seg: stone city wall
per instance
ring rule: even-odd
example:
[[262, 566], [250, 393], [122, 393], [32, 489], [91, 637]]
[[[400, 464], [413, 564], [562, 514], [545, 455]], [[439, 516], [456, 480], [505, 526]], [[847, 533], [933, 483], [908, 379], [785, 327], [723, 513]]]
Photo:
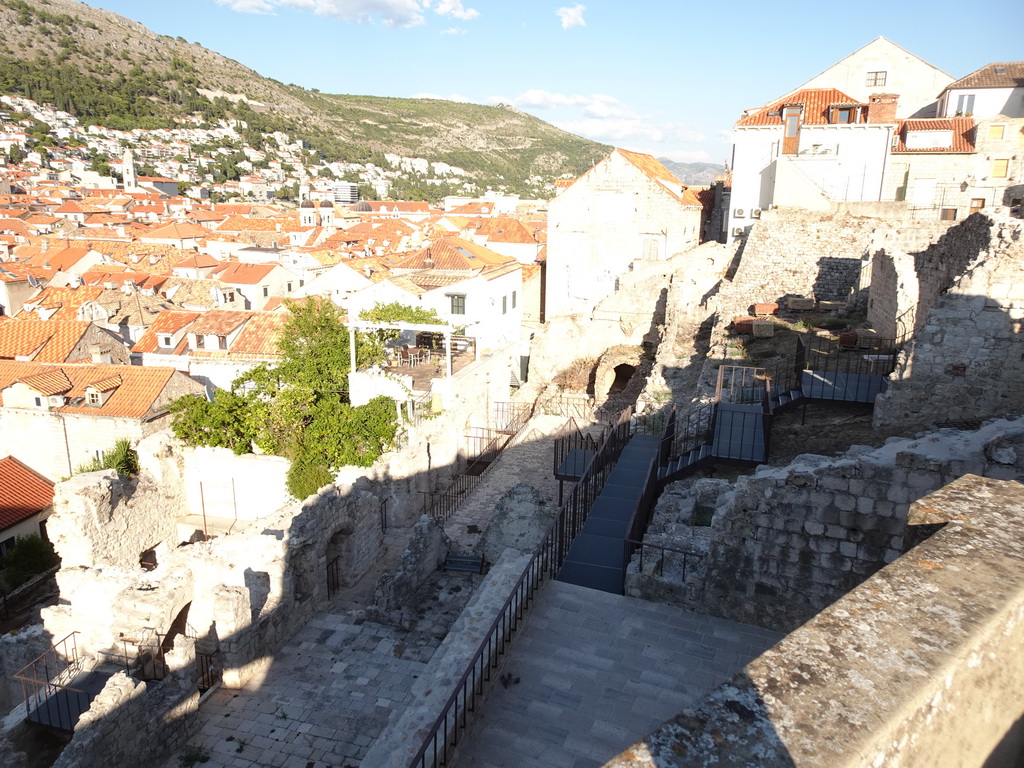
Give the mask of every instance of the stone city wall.
[[[923, 274], [916, 333], [900, 355], [887, 391], [877, 398], [874, 414], [875, 426], [920, 428], [928, 425], [977, 420], [1020, 413], [1024, 407], [1024, 336], [1021, 331], [1024, 314], [1024, 225], [1017, 219], [976, 214], [929, 252], [918, 256], [919, 274]], [[938, 295], [942, 263], [960, 267], [947, 291]]]
[[916, 440], [892, 440], [880, 449], [855, 448], [839, 459], [805, 454], [784, 468], [761, 467], [755, 474], [740, 479], [713, 502], [702, 495], [696, 501], [716, 505], [707, 539], [701, 539], [669, 508], [671, 493], [656, 511], [651, 542], [689, 551], [691, 565], [698, 564], [706, 552], [706, 565], [702, 578], [692, 573], [681, 584], [671, 568], [663, 579], [656, 576], [656, 551], [649, 547], [642, 577], [630, 575], [630, 594], [679, 603], [701, 611], [778, 630], [792, 629], [849, 591], [874, 572], [897, 559], [904, 550], [908, 507], [912, 502], [968, 473], [1008, 480], [1024, 476], [1024, 419], [992, 422], [977, 432], [941, 431]]
[[743, 768], [754, 765], [770, 768], [958, 768], [970, 767], [1000, 768], [1020, 765], [1022, 746], [1020, 718], [1024, 710], [1024, 667], [1017, 663], [1024, 645], [1024, 563], [1019, 544], [1024, 534], [1024, 492], [1019, 483], [967, 476], [913, 504], [910, 524], [943, 527], [797, 629], [694, 707], [681, 713], [607, 763], [607, 768]]

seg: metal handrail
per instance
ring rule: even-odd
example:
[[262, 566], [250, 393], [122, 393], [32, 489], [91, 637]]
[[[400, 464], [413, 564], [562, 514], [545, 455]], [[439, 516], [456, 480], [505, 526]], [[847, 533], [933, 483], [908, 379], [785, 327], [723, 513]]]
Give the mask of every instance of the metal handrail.
[[638, 569], [641, 573], [643, 571], [644, 555], [644, 548], [651, 548], [660, 550], [660, 555], [657, 567], [657, 575], [663, 575], [664, 560], [666, 551], [683, 555], [683, 576], [684, 580], [689, 570], [689, 559], [692, 557], [700, 557], [693, 553], [677, 548], [645, 541], [632, 539], [627, 539], [624, 543], [626, 546], [633, 545], [632, 552], [627, 559], [631, 558], [633, 553], [639, 550], [640, 554]]

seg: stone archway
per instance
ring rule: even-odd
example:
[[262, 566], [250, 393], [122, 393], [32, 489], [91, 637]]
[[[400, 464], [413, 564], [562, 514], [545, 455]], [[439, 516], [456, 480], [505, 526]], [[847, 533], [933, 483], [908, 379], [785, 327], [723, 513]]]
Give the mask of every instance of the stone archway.
[[634, 381], [641, 366], [643, 358], [643, 347], [628, 345], [618, 345], [607, 349], [598, 361], [595, 371], [594, 382], [594, 395], [599, 404], [610, 397], [623, 393]]
[[328, 542], [325, 554], [328, 574], [328, 592], [330, 593], [340, 588], [351, 586], [356, 581], [355, 544], [354, 530], [351, 526], [347, 525], [334, 532]]
[[607, 394], [609, 396], [622, 392], [626, 387], [636, 371], [636, 366], [624, 363], [614, 367], [613, 371], [614, 375], [614, 379], [609, 387]]

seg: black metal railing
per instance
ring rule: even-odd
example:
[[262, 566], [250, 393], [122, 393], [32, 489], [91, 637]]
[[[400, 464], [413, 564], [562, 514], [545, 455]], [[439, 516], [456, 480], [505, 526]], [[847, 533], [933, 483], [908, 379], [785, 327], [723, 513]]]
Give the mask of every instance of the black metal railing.
[[718, 402], [738, 404], [749, 404], [762, 402], [767, 374], [766, 368], [744, 366], [722, 365], [718, 370], [715, 399]]
[[635, 549], [632, 542], [642, 541], [654, 511], [660, 488], [658, 481], [658, 471], [659, 461], [658, 456], [653, 456], [647, 471], [647, 478], [643, 493], [630, 522], [627, 536], [624, 542], [625, 555], [624, 559], [623, 580], [625, 577], [625, 567], [629, 562]]
[[327, 563], [327, 594], [328, 598], [333, 597], [338, 591], [342, 585], [341, 572], [341, 557], [339, 554]]
[[654, 551], [655, 564], [653, 570], [655, 574], [659, 576], [663, 575], [666, 558], [677, 561], [681, 560], [682, 574], [673, 573], [673, 579], [683, 582], [690, 572], [691, 566], [696, 567], [694, 560], [699, 564], [704, 562], [704, 557], [681, 549], [640, 540], [628, 539], [624, 542], [627, 549], [627, 562], [639, 551], [638, 572], [643, 574], [646, 562], [653, 556], [647, 553], [649, 549]]
[[425, 501], [425, 513], [442, 521], [448, 520], [461, 505], [470, 492], [479, 484], [481, 476], [497, 458], [501, 451], [510, 444], [529, 421], [533, 413], [533, 406], [513, 403], [495, 403], [493, 418], [498, 429], [471, 427], [471, 434], [467, 435], [468, 457], [464, 466], [454, 477], [451, 483], [442, 492], [421, 491]]
[[593, 420], [596, 412], [595, 400], [593, 396], [586, 395], [568, 394], [563, 393], [546, 398], [539, 405], [540, 411], [546, 415], [556, 415], [581, 420]]
[[604, 431], [597, 437], [581, 432], [574, 418], [569, 418], [554, 437], [552, 472], [556, 473], [570, 452], [574, 450], [596, 452], [603, 440]]
[[469, 723], [470, 716], [475, 713], [499, 668], [500, 664], [537, 593], [545, 581], [556, 577], [573, 539], [582, 527], [593, 501], [600, 493], [612, 465], [628, 441], [631, 409], [627, 409], [619, 416], [590, 460], [580, 481], [575, 485], [496, 617], [417, 753], [409, 764], [410, 768], [435, 768], [449, 763]]
[[83, 662], [78, 653], [77, 642], [77, 632], [72, 632], [12, 676], [21, 682], [28, 720], [48, 725], [66, 731], [72, 731], [81, 714], [89, 708], [90, 698], [86, 692], [70, 685], [82, 671]]
[[495, 430], [510, 435], [516, 435], [521, 431], [532, 416], [533, 408], [532, 404], [505, 402], [497, 402], [493, 404], [492, 422], [495, 426]]
[[674, 419], [673, 428], [670, 432], [666, 432], [666, 440], [671, 447], [668, 451], [668, 458], [674, 458], [688, 454], [695, 449], [705, 445], [711, 445], [712, 441], [717, 403], [712, 402], [691, 409], [680, 414]]
[[220, 651], [218, 650], [208, 653], [201, 652], [197, 650], [196, 655], [198, 678], [197, 682], [200, 694], [204, 693], [215, 685], [220, 681], [222, 672], [219, 662]]

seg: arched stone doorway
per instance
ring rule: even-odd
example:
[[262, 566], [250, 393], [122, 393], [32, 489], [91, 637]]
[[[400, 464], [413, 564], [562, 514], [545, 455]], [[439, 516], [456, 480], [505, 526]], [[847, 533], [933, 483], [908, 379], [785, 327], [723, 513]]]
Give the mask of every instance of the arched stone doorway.
[[334, 533], [328, 543], [326, 552], [328, 595], [332, 595], [342, 588], [351, 586], [355, 581], [355, 545], [353, 531], [350, 526], [345, 526]]
[[624, 363], [614, 367], [613, 371], [614, 377], [608, 389], [607, 393], [609, 396], [617, 394], [624, 390], [632, 378], [636, 371], [636, 366]]

